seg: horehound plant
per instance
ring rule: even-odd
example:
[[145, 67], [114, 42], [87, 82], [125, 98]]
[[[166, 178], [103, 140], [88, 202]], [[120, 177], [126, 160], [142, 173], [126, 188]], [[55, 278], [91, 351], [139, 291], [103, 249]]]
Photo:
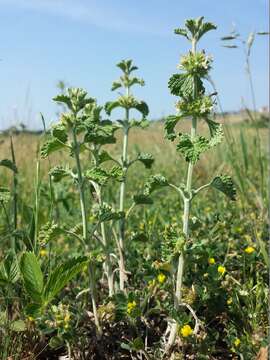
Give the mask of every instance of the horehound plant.
[[[68, 175], [72, 176], [78, 188], [81, 212], [82, 230], [82, 234], [81, 241], [87, 253], [90, 249], [88, 227], [87, 208], [85, 194], [85, 180], [80, 157], [80, 153], [82, 150], [82, 145], [79, 141], [78, 136], [83, 129], [82, 118], [86, 105], [94, 103], [94, 98], [88, 98], [86, 92], [81, 89], [68, 89], [67, 94], [62, 94], [55, 97], [54, 100], [67, 106], [69, 112], [62, 114], [59, 123], [52, 128], [51, 132], [51, 136], [41, 149], [41, 157], [46, 158], [53, 152], [62, 149], [68, 149], [70, 153], [75, 159], [76, 175], [69, 169], [60, 166], [51, 170], [51, 175], [57, 182]], [[95, 291], [95, 280], [94, 267], [91, 261], [89, 263], [89, 279], [93, 311], [95, 322], [98, 332], [101, 332], [97, 311], [97, 307]]]
[[[183, 155], [188, 164], [186, 182], [178, 186], [169, 183], [163, 176], [159, 175], [152, 176], [149, 181], [146, 188], [146, 194], [150, 194], [154, 189], [164, 186], [169, 186], [176, 190], [183, 201], [184, 206], [182, 230], [170, 237], [173, 241], [173, 248], [174, 254], [177, 258], [177, 266], [174, 270], [174, 309], [173, 313], [177, 316], [180, 307], [186, 305], [182, 300], [182, 291], [184, 275], [185, 253], [191, 241], [189, 237], [189, 224], [191, 204], [195, 196], [204, 189], [212, 187], [224, 193], [232, 200], [235, 198], [235, 190], [231, 178], [225, 175], [216, 176], [208, 183], [196, 189], [192, 189], [192, 178], [194, 167], [203, 152], [209, 150], [221, 142], [223, 137], [222, 126], [214, 121], [213, 116], [214, 100], [213, 98], [214, 94], [207, 95], [203, 80], [205, 80], [211, 67], [212, 59], [202, 51], [197, 51], [197, 44], [204, 34], [211, 30], [217, 29], [215, 25], [209, 22], [204, 22], [203, 17], [187, 20], [184, 28], [175, 29], [175, 34], [185, 37], [191, 44], [191, 50], [185, 55], [181, 57], [178, 67], [182, 72], [171, 76], [168, 85], [171, 93], [181, 99], [176, 103], [177, 115], [172, 115], [167, 118], [165, 124], [166, 137], [172, 141], [177, 140], [176, 150]], [[169, 335], [166, 344], [166, 353], [170, 352], [175, 342], [176, 337], [178, 333], [178, 325], [176, 320], [172, 317], [169, 321], [168, 332]], [[176, 133], [175, 128], [176, 124], [185, 118], [190, 119], [191, 125], [190, 134], [186, 133]], [[209, 139], [197, 133], [197, 124], [199, 120], [205, 121], [209, 127], [210, 135]], [[199, 330], [199, 321], [193, 310], [189, 309], [195, 320], [196, 324], [194, 334]]]
[[[61, 114], [59, 123], [52, 127], [50, 139], [44, 144], [41, 152], [43, 157], [47, 157], [51, 152], [62, 149], [69, 149], [71, 157], [75, 159], [75, 172], [68, 167], [59, 165], [50, 170], [50, 175], [55, 183], [68, 176], [72, 178], [78, 189], [80, 197], [81, 214], [82, 224], [77, 224], [72, 229], [60, 228], [54, 224], [50, 226], [53, 232], [58, 232], [73, 236], [80, 240], [85, 252], [89, 254], [91, 259], [89, 268], [90, 288], [81, 292], [90, 291], [92, 298], [92, 302], [96, 325], [100, 333], [100, 329], [95, 298], [95, 273], [94, 268], [96, 259], [104, 260], [103, 267], [108, 280], [109, 297], [115, 293], [113, 264], [111, 259], [117, 257], [113, 253], [113, 245], [111, 238], [113, 223], [124, 217], [124, 211], [116, 211], [108, 204], [104, 202], [103, 196], [104, 188], [109, 180], [122, 181], [123, 177], [123, 171], [118, 161], [113, 158], [102, 146], [115, 143], [116, 139], [114, 135], [119, 126], [107, 119], [102, 121], [103, 106], [98, 106], [95, 99], [89, 98], [83, 89], [68, 89], [66, 94], [60, 94], [53, 99], [58, 103], [63, 102], [69, 111]], [[91, 160], [91, 166], [85, 160], [82, 164], [81, 157], [81, 152], [87, 152]], [[104, 166], [104, 162], [115, 163], [112, 167]], [[90, 206], [92, 211], [91, 221], [89, 220]], [[110, 223], [111, 226], [106, 228], [105, 223]], [[91, 202], [88, 196], [92, 193]]]
[[[123, 60], [116, 65], [123, 71], [123, 75], [118, 80], [113, 82], [112, 87], [112, 91], [122, 88], [124, 89], [125, 93], [120, 95], [118, 99], [114, 101], [106, 103], [105, 108], [109, 116], [114, 108], [123, 108], [125, 111], [125, 116], [123, 120], [118, 120], [119, 125], [122, 129], [123, 133], [123, 143], [122, 154], [120, 162], [123, 172], [123, 179], [120, 186], [119, 211], [125, 211], [126, 178], [129, 167], [136, 161], [140, 161], [144, 164], [146, 168], [150, 168], [154, 160], [151, 154], [143, 153], [139, 153], [135, 160], [129, 160], [128, 155], [128, 138], [130, 129], [135, 126], [140, 127], [144, 127], [148, 124], [145, 118], [149, 112], [147, 104], [143, 101], [137, 100], [131, 93], [131, 87], [137, 84], [143, 86], [144, 84], [144, 80], [132, 75], [133, 72], [139, 68], [133, 64], [132, 60]], [[125, 288], [126, 277], [125, 260], [125, 228], [126, 216], [120, 220], [119, 233], [119, 239], [116, 239], [119, 251], [119, 279], [120, 277], [119, 285], [122, 292]], [[142, 120], [138, 121], [131, 119], [130, 112], [133, 109], [139, 111], [142, 115]], [[144, 203], [144, 199], [141, 197], [134, 197], [134, 203]]]

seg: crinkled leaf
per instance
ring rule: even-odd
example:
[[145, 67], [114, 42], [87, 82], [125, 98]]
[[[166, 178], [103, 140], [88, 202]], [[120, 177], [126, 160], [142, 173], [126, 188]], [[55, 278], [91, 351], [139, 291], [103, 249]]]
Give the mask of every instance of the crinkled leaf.
[[129, 79], [129, 87], [133, 86], [133, 85], [137, 84], [141, 86], [144, 86], [145, 84], [144, 80], [137, 77], [133, 77]]
[[185, 25], [192, 35], [197, 41], [208, 31], [216, 29], [216, 27], [213, 23], [209, 22], [203, 22], [204, 17], [200, 17], [196, 19], [190, 19], [186, 20]]
[[161, 188], [169, 185], [168, 181], [167, 180], [164, 176], [160, 175], [152, 175], [148, 180], [146, 183], [145, 188], [144, 194], [148, 195], [152, 193], [154, 191]]
[[106, 170], [102, 168], [97, 166], [92, 168], [86, 172], [86, 176], [88, 179], [93, 181], [101, 185], [105, 185], [110, 178], [112, 178], [119, 181], [122, 181], [123, 177], [123, 172], [121, 167], [119, 166], [115, 166], [110, 169], [111, 170]]
[[188, 74], [173, 74], [170, 78], [168, 84], [171, 94], [182, 97], [187, 98], [192, 95], [194, 87], [194, 84], [193, 77]]
[[175, 127], [178, 122], [178, 121], [182, 119], [182, 116], [173, 115], [169, 115], [165, 120], [165, 125], [164, 123], [165, 130], [165, 134], [166, 138], [172, 141], [176, 138]]
[[137, 158], [140, 162], [142, 162], [147, 169], [150, 169], [152, 166], [154, 162], [154, 158], [152, 154], [148, 153], [140, 153]]
[[105, 185], [107, 182], [109, 178], [109, 176], [108, 172], [100, 167], [94, 167], [89, 170], [86, 171], [86, 174], [85, 174], [88, 179], [93, 181], [101, 185]]
[[57, 139], [63, 143], [66, 143], [68, 138], [67, 130], [63, 124], [58, 124], [52, 128], [51, 133], [53, 137]]
[[118, 127], [114, 125], [109, 121], [102, 121], [99, 125], [95, 125], [87, 128], [87, 132], [85, 136], [84, 141], [88, 143], [92, 143], [97, 145], [112, 144], [116, 142], [116, 138], [115, 138], [114, 134]]
[[72, 109], [72, 104], [69, 96], [64, 94], [60, 94], [56, 96], [52, 99], [55, 101], [59, 103], [63, 103], [66, 104], [69, 109]]
[[123, 181], [124, 176], [123, 171], [121, 167], [116, 165], [117, 166], [113, 166], [109, 171], [109, 173], [108, 171], [110, 177], [118, 181]]
[[52, 138], [45, 142], [41, 148], [41, 152], [40, 150], [41, 156], [42, 158], [46, 158], [52, 153], [56, 151], [64, 148], [66, 146], [56, 138]]
[[107, 151], [103, 150], [102, 149], [98, 155], [98, 159], [100, 164], [104, 162], [114, 160]]
[[134, 65], [133, 66], [133, 61], [130, 59], [126, 59], [128, 60], [123, 60], [118, 63], [117, 64], [116, 66], [120, 68], [125, 74], [129, 74], [134, 71], [138, 69], [138, 67]]
[[122, 96], [115, 101], [105, 103], [105, 111], [106, 111], [108, 115], [110, 115], [112, 110], [118, 107], [121, 107], [125, 109], [132, 109], [132, 108], [137, 110], [145, 117], [148, 115], [149, 111], [148, 105], [143, 101], [140, 101], [136, 99], [131, 95], [127, 96]]
[[122, 87], [122, 85], [120, 81], [114, 81], [112, 84], [111, 90], [113, 91], [117, 89]]
[[67, 167], [65, 168], [61, 166], [55, 166], [54, 168], [50, 169], [49, 174], [54, 182], [58, 182], [62, 180], [63, 178], [71, 175], [71, 170], [68, 168]]
[[138, 205], [149, 205], [153, 204], [153, 200], [147, 195], [143, 194], [136, 194], [138, 195], [134, 195], [133, 198], [134, 203]]
[[115, 211], [112, 207], [107, 204], [104, 203], [103, 205], [99, 207], [98, 212], [98, 218], [99, 222], [102, 222], [114, 220], [118, 220], [125, 217], [125, 213], [122, 211]]
[[142, 101], [137, 101], [134, 105], [133, 107], [140, 112], [144, 116], [142, 117], [146, 117], [148, 115], [149, 111], [148, 104], [147, 106], [146, 102]]
[[143, 129], [147, 128], [149, 126], [150, 122], [147, 120], [143, 118], [144, 119], [139, 120], [135, 120], [135, 119], [129, 121], [129, 126], [132, 127], [139, 127]]
[[53, 98], [54, 101], [65, 103], [71, 111], [78, 113], [81, 110], [87, 105], [95, 102], [95, 99], [91, 98], [87, 96], [87, 92], [83, 89], [79, 88], [68, 88], [66, 94], [61, 94]]
[[219, 175], [221, 176], [217, 176], [212, 180], [211, 185], [214, 188], [222, 192], [232, 200], [235, 200], [236, 198], [236, 189], [231, 177], [226, 175]]
[[180, 28], [178, 28], [174, 30], [174, 32], [175, 34], [183, 36], [187, 38], [188, 39], [189, 39], [188, 34], [186, 29]]
[[113, 101], [111, 101], [106, 103], [105, 106], [105, 110], [108, 115], [111, 115], [112, 110], [114, 110], [116, 108], [121, 106], [120, 102], [117, 100]]
[[[215, 130], [213, 130], [213, 121], [212, 124], [209, 126], [212, 126], [212, 130], [211, 137], [209, 141], [209, 147], [212, 147], [217, 145], [222, 142], [224, 135], [223, 128], [221, 124], [214, 123], [218, 126], [215, 127]], [[210, 131], [211, 133], [211, 128]]]
[[187, 162], [195, 163], [199, 160], [200, 154], [207, 150], [209, 147], [209, 142], [205, 137], [201, 136], [197, 136], [193, 139], [190, 138], [192, 137], [188, 134], [181, 134], [179, 140], [179, 142], [177, 146], [177, 150], [184, 156]]

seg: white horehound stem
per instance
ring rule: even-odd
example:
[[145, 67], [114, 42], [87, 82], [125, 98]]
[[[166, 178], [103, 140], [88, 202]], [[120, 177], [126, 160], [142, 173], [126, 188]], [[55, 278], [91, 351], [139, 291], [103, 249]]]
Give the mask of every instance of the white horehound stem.
[[[124, 127], [123, 145], [122, 154], [122, 164], [124, 172], [124, 178], [121, 183], [120, 190], [120, 197], [119, 210], [124, 212], [125, 192], [126, 185], [127, 163], [128, 159], [127, 154], [128, 147], [129, 119], [129, 109], [126, 109], [126, 123]], [[125, 290], [126, 273], [124, 259], [124, 253], [125, 231], [125, 218], [120, 220], [119, 227], [119, 234], [120, 232], [119, 241], [119, 282], [120, 290], [123, 291]], [[129, 88], [127, 88], [127, 98], [129, 95]]]
[[[101, 229], [102, 243], [103, 243], [106, 254], [105, 253], [106, 258], [104, 266], [107, 275], [109, 292], [109, 296], [111, 296], [115, 293], [114, 288], [113, 273], [112, 266], [109, 253], [108, 242], [105, 224], [103, 221], [100, 225]], [[97, 196], [99, 204], [101, 207], [103, 205], [103, 201], [102, 192], [101, 186], [95, 183], [93, 183]], [[99, 166], [98, 157], [95, 149], [93, 153], [93, 157], [95, 166]]]
[[[188, 237], [189, 227], [189, 218], [191, 202], [191, 195], [192, 177], [194, 165], [190, 162], [188, 166], [187, 182], [186, 183], [184, 201], [183, 227], [183, 232], [186, 238]], [[182, 298], [182, 287], [183, 281], [184, 267], [185, 261], [183, 248], [179, 256], [177, 273], [176, 282], [175, 296], [174, 301], [174, 306], [175, 310], [178, 310], [180, 306]], [[175, 319], [171, 324], [169, 338], [166, 345], [166, 352], [169, 352], [173, 345], [175, 341], [177, 333], [178, 325]], [[197, 120], [194, 116], [192, 119], [191, 136], [192, 141], [196, 135], [197, 125]], [[196, 51], [196, 40], [192, 40], [192, 51], [195, 55]], [[195, 85], [194, 90], [194, 100], [197, 95], [197, 90]]]
[[[106, 259], [105, 258], [104, 268], [107, 275], [109, 292], [109, 296], [111, 296], [115, 293], [114, 288], [113, 273], [112, 266], [110, 258], [106, 229], [104, 221], [103, 223], [102, 221], [100, 225], [101, 229], [102, 243], [104, 247]], [[104, 205], [103, 204], [103, 202], [102, 191], [100, 185], [96, 184], [94, 185], [98, 200], [100, 206]], [[94, 156], [95, 165], [98, 165], [96, 157]]]
[[[80, 200], [81, 213], [83, 229], [83, 239], [86, 250], [88, 246], [87, 242], [88, 238], [87, 231], [88, 233], [87, 219], [84, 190], [84, 181], [82, 175], [80, 160], [79, 153], [79, 145], [77, 139], [76, 133], [76, 129], [73, 127], [73, 131], [74, 151], [76, 164], [78, 176], [78, 184]], [[95, 279], [93, 264], [92, 266], [91, 261], [88, 268], [89, 276], [89, 280], [91, 296], [94, 318], [98, 336], [102, 335], [102, 332], [99, 321], [97, 310], [95, 290], [95, 286], [94, 283]]]

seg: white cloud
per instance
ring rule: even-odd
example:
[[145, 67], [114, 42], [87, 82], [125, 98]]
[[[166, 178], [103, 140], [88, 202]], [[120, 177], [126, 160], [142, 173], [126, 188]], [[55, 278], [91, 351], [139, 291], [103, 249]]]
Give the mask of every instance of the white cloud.
[[124, 8], [120, 6], [116, 2], [109, 4], [105, 2], [94, 0], [10, 0], [0, 0], [0, 4], [20, 8], [24, 10], [32, 10], [58, 16], [65, 17], [73, 21], [76, 21], [88, 23], [97, 27], [111, 29], [111, 30], [144, 33], [162, 36], [167, 35], [168, 31], [166, 24], [161, 25], [158, 19], [151, 18], [142, 14], [138, 16], [130, 11], [128, 6]]

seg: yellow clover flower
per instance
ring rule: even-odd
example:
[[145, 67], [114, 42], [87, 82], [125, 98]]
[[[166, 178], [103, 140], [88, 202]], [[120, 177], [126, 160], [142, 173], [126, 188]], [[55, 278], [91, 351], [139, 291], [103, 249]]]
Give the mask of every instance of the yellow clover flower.
[[40, 254], [41, 257], [47, 256], [47, 250], [45, 249], [41, 249], [39, 254]]
[[215, 264], [216, 261], [215, 260], [213, 257], [209, 258], [208, 261], [209, 265], [211, 265]]
[[134, 309], [135, 309], [136, 305], [137, 305], [135, 301], [133, 300], [132, 302], [128, 302], [127, 307], [127, 313], [130, 314], [131, 314]]
[[162, 273], [160, 273], [159, 275], [158, 273], [157, 279], [160, 284], [163, 284], [164, 283], [166, 279], [166, 275]]
[[249, 247], [246, 247], [244, 251], [248, 254], [250, 254], [254, 252], [256, 250], [251, 246], [247, 246]]
[[181, 329], [180, 331], [182, 336], [185, 337], [187, 337], [193, 334], [193, 332], [192, 328], [188, 325], [184, 325]]
[[221, 265], [217, 267], [219, 268], [217, 269], [218, 273], [220, 273], [222, 275], [225, 273], [226, 269], [224, 266]]
[[239, 338], [236, 338], [234, 341], [234, 346], [237, 347], [240, 345], [241, 341]]
[[227, 303], [228, 305], [232, 304], [233, 300], [231, 296], [230, 298], [227, 299]]

